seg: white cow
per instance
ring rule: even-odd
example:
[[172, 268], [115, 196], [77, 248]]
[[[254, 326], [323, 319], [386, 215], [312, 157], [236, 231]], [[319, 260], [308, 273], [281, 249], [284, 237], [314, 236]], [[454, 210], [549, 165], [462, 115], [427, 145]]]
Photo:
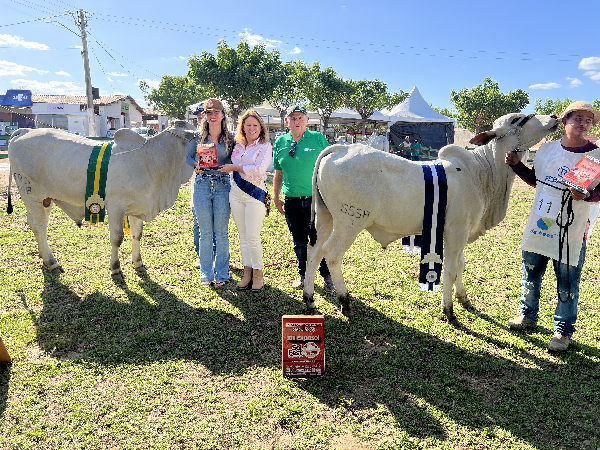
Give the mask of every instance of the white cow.
[[[424, 184], [421, 164], [362, 145], [341, 146], [335, 145], [323, 150], [316, 163], [313, 178], [312, 217], [314, 222], [308, 256], [304, 293], [304, 299], [309, 313], [317, 312], [313, 299], [316, 267], [325, 256], [342, 308], [342, 313], [349, 315], [351, 311], [349, 294], [342, 275], [341, 264], [343, 256], [362, 230], [366, 229], [384, 248], [392, 242], [403, 237], [422, 233], [424, 202]], [[444, 243], [442, 311], [451, 324], [459, 325], [453, 310], [452, 292], [456, 285], [455, 297], [464, 307], [471, 308], [462, 280], [464, 265], [464, 248], [504, 219], [515, 174], [504, 161], [506, 152], [517, 151], [521, 157], [523, 151], [557, 129], [559, 122], [555, 116], [508, 114], [495, 121], [493, 130], [476, 136], [471, 142], [481, 146], [472, 151], [453, 145], [444, 146], [439, 153], [447, 177], [448, 191]]]
[[[137, 271], [145, 271], [140, 252], [140, 240], [142, 235], [143, 221], [151, 221], [163, 210], [171, 207], [175, 202], [181, 185], [189, 180], [192, 169], [186, 162], [186, 153], [195, 128], [184, 121], [178, 121], [176, 125], [147, 140], [133, 131], [126, 129], [116, 131], [107, 175], [105, 203], [110, 230], [111, 252], [110, 267], [112, 278], [123, 279], [118, 250], [124, 238], [123, 225], [124, 217], [129, 215], [132, 237], [132, 261]], [[53, 202], [80, 226], [85, 216], [85, 198], [88, 162], [93, 148], [99, 142], [58, 130], [48, 129], [19, 129], [12, 136], [8, 148], [11, 170], [27, 211], [27, 221], [35, 235], [40, 255], [46, 267], [55, 274], [64, 272], [51, 251], [47, 239], [47, 227]], [[9, 196], [8, 213], [12, 212], [9, 182]]]

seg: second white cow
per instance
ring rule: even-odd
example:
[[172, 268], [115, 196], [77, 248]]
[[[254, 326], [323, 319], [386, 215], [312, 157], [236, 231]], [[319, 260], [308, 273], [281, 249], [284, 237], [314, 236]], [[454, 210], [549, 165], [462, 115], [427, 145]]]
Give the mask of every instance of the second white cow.
[[[329, 268], [344, 315], [351, 314], [350, 297], [342, 275], [341, 266], [343, 256], [361, 231], [365, 228], [384, 248], [392, 242], [403, 237], [422, 233], [425, 196], [422, 165], [360, 144], [348, 146], [333, 145], [320, 154], [314, 169], [312, 207], [313, 226], [304, 287], [304, 299], [309, 313], [317, 313], [313, 298], [315, 273], [318, 264], [324, 256]], [[515, 173], [504, 162], [506, 152], [515, 151], [521, 156], [526, 149], [557, 129], [559, 122], [555, 116], [508, 114], [496, 120], [492, 130], [476, 136], [471, 142], [480, 146], [471, 151], [455, 145], [449, 145], [440, 150], [439, 157], [445, 169], [448, 186], [444, 242], [442, 312], [452, 325], [459, 324], [453, 310], [453, 287], [457, 299], [464, 307], [471, 308], [462, 279], [464, 267], [464, 248], [505, 218]]]

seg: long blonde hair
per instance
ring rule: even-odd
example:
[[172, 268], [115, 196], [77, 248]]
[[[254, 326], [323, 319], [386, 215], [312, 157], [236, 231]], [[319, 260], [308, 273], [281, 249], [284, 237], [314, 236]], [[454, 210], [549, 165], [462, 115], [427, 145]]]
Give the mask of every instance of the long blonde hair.
[[[221, 122], [221, 129], [218, 141], [224, 143], [226, 148], [228, 152], [231, 150], [235, 143], [232, 135], [227, 129], [227, 117], [225, 111], [222, 111], [223, 115], [223, 118]], [[209, 136], [209, 124], [205, 116], [199, 126], [198, 141], [200, 143], [206, 143]]]
[[245, 133], [243, 127], [245, 120], [249, 117], [253, 117], [258, 120], [260, 125], [261, 129], [259, 136], [259, 143], [265, 143], [268, 139], [266, 127], [264, 121], [261, 116], [257, 111], [253, 110], [247, 110], [242, 116], [239, 121], [237, 132], [235, 137], [235, 141], [245, 146], [248, 144]]

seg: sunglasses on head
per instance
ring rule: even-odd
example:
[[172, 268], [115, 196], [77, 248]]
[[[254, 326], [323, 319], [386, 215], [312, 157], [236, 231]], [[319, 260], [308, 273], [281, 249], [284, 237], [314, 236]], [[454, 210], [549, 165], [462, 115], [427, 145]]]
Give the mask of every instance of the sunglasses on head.
[[296, 141], [292, 141], [291, 146], [291, 148], [289, 152], [290, 157], [294, 158], [296, 151], [296, 147], [297, 143]]

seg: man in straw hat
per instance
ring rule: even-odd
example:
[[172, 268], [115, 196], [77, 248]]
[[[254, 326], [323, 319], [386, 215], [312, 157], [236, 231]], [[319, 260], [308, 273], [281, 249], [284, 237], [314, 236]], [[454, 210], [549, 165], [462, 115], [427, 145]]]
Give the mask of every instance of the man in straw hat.
[[580, 278], [585, 256], [587, 239], [598, 216], [600, 193], [597, 180], [589, 187], [587, 193], [582, 193], [572, 188], [567, 188], [559, 180], [586, 155], [600, 159], [600, 149], [585, 138], [591, 127], [600, 121], [600, 113], [587, 102], [575, 101], [559, 116], [566, 130], [562, 139], [544, 144], [537, 150], [534, 168], [529, 168], [520, 162], [516, 153], [510, 152], [506, 154], [506, 163], [510, 165], [518, 176], [528, 184], [536, 188], [535, 198], [522, 241], [522, 261], [523, 265], [522, 290], [520, 301], [520, 314], [507, 323], [510, 329], [523, 330], [535, 327], [538, 317], [541, 282], [548, 263], [552, 262], [557, 279], [557, 304], [554, 316], [554, 335], [548, 346], [549, 350], [559, 352], [566, 351], [575, 328]]

